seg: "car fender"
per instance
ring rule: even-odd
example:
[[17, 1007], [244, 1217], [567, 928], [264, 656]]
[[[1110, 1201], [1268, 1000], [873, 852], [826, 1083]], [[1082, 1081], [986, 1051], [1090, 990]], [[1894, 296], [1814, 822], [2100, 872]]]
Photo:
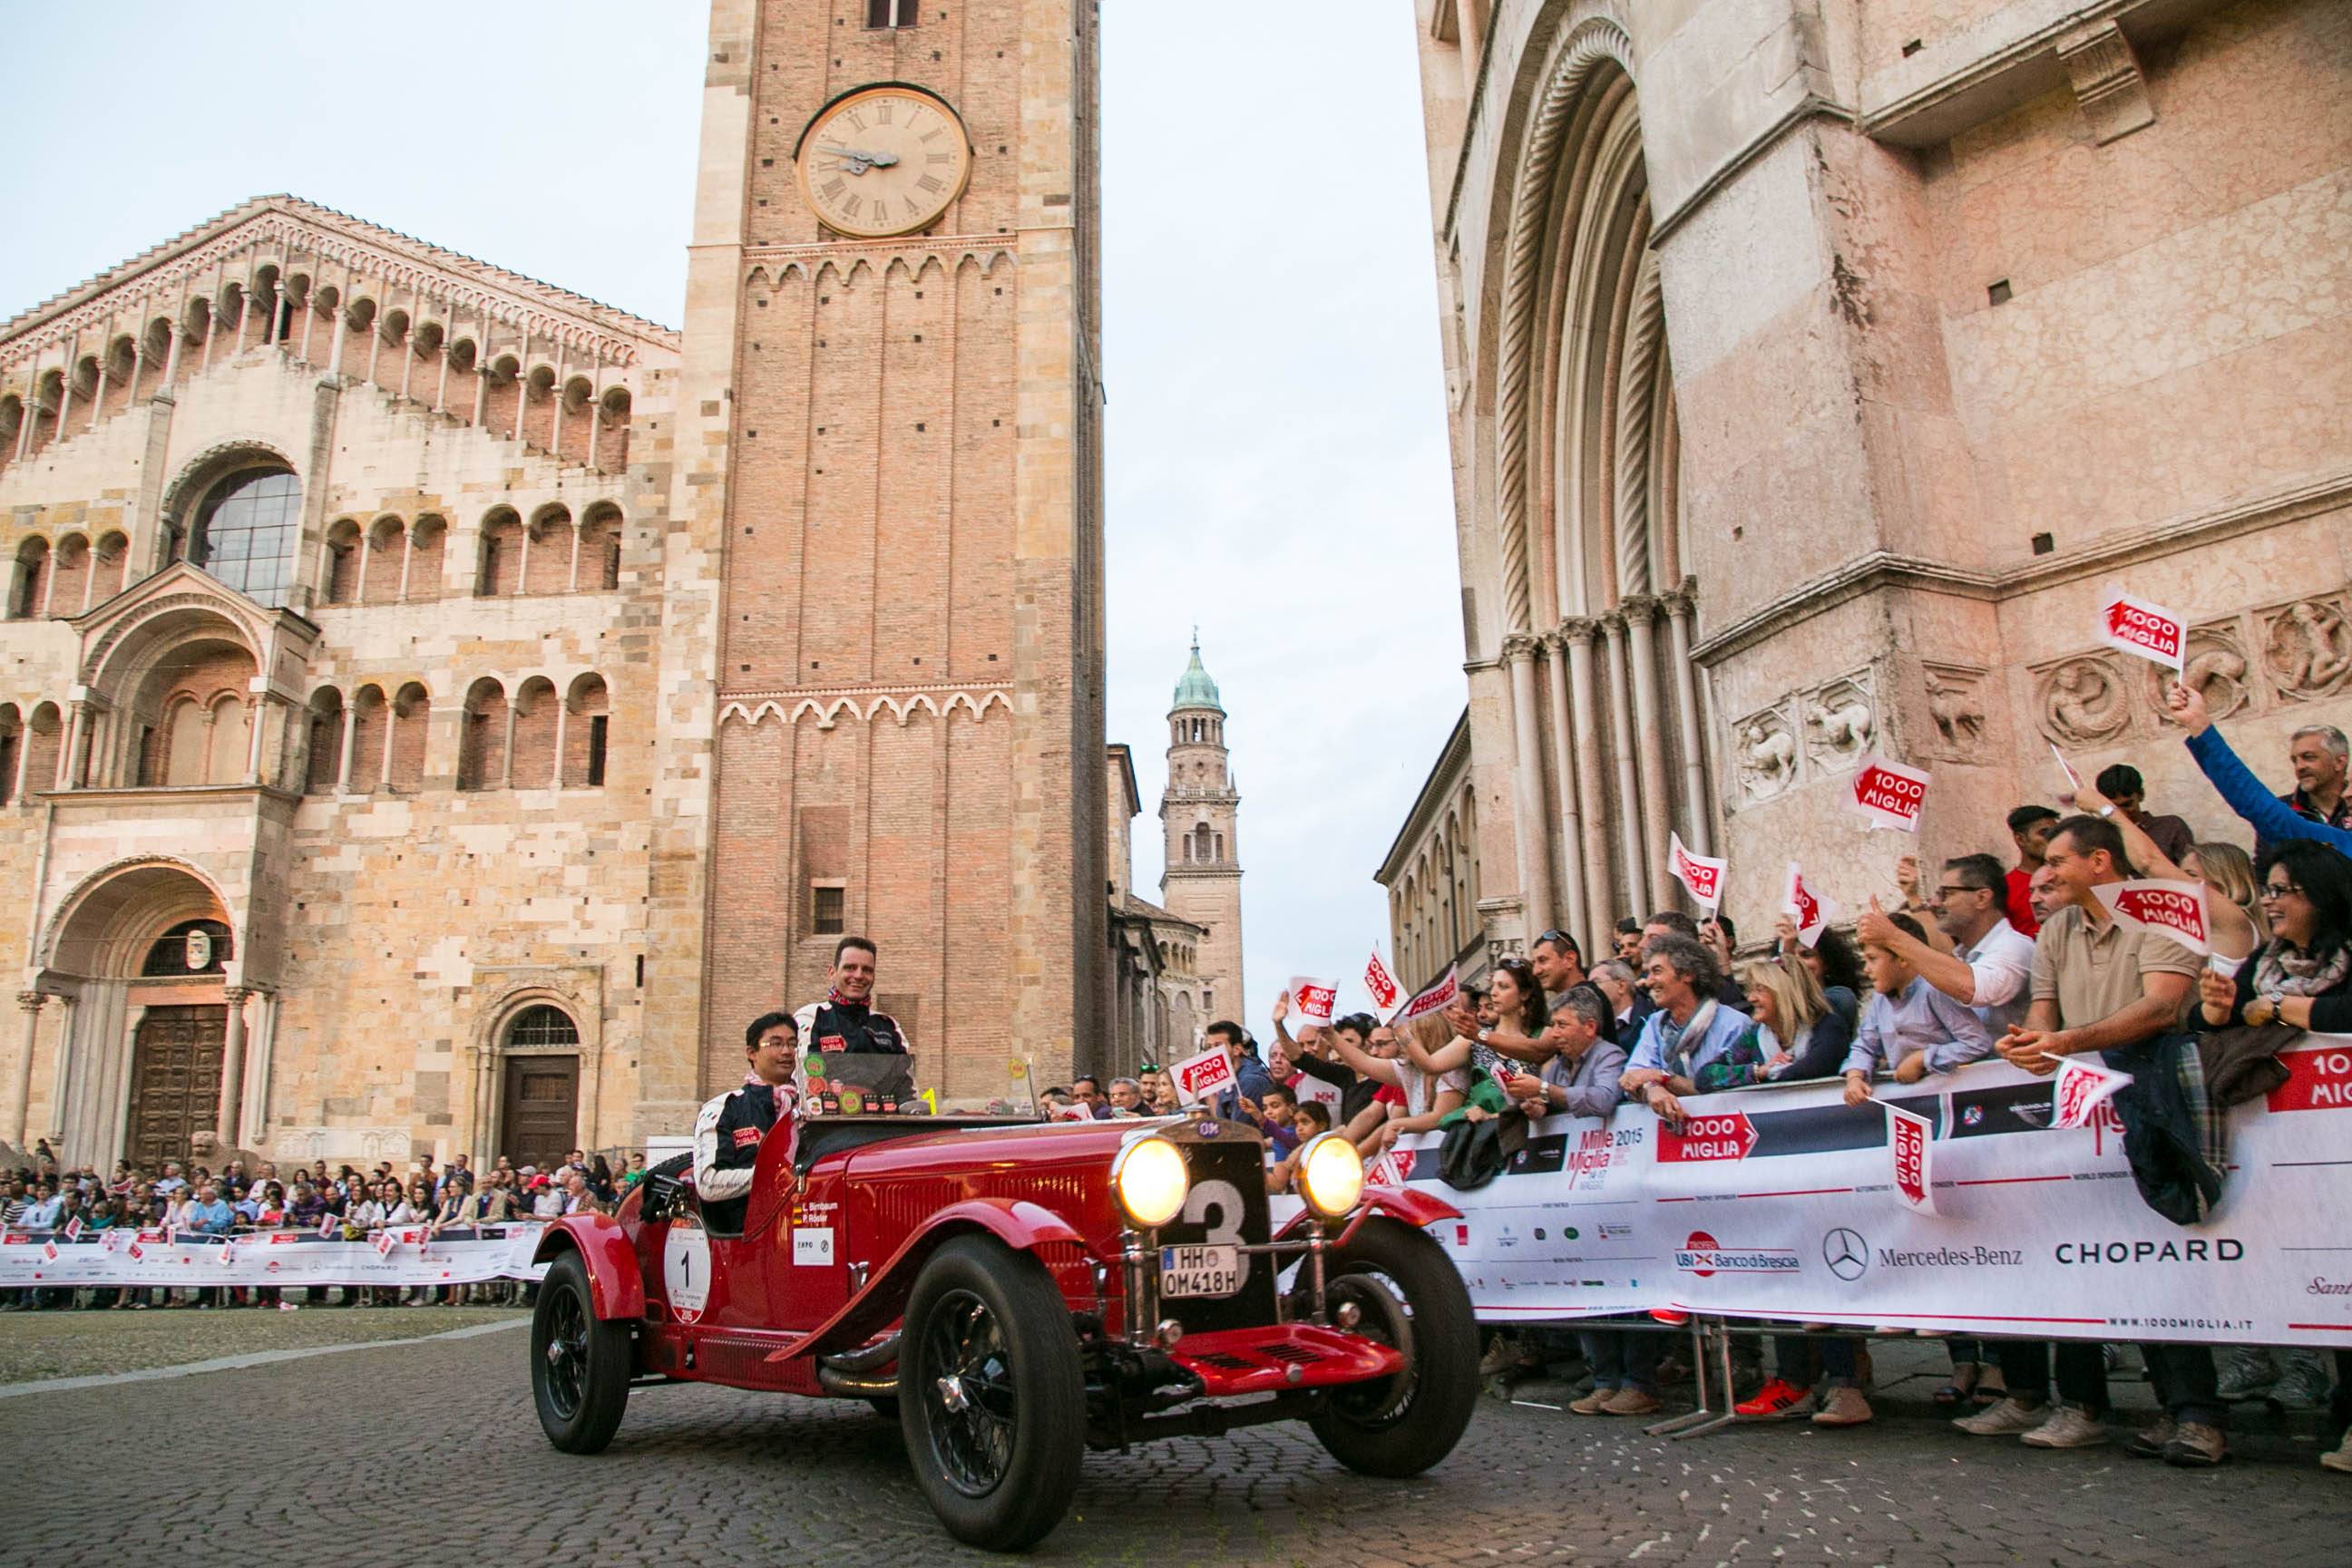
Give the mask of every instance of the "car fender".
[[882, 1265], [874, 1270], [865, 1289], [851, 1298], [838, 1312], [784, 1353], [781, 1359], [797, 1359], [859, 1343], [900, 1316], [917, 1274], [934, 1250], [957, 1235], [985, 1231], [1016, 1250], [1030, 1251], [1049, 1243], [1072, 1243], [1092, 1253], [1083, 1236], [1059, 1214], [1026, 1199], [976, 1197], [964, 1199], [938, 1210]]
[[636, 1252], [622, 1222], [608, 1215], [579, 1214], [551, 1221], [540, 1237], [531, 1260], [534, 1264], [549, 1262], [568, 1250], [581, 1253], [589, 1275], [593, 1314], [599, 1320], [633, 1320], [642, 1318], [646, 1309], [643, 1276]]
[[[1332, 1244], [1342, 1245], [1369, 1217], [1381, 1213], [1417, 1228], [1461, 1217], [1461, 1210], [1424, 1191], [1403, 1186], [1367, 1186], [1357, 1209], [1347, 1218], [1345, 1228]], [[1277, 1235], [1277, 1239], [1289, 1239], [1314, 1218], [1311, 1210], [1302, 1207]]]

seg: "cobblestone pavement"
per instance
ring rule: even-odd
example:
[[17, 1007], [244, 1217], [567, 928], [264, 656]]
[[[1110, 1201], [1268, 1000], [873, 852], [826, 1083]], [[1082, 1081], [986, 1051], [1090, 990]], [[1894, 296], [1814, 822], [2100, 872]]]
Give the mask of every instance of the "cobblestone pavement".
[[0, 1386], [26, 1382], [176, 1365], [220, 1357], [355, 1342], [415, 1338], [460, 1327], [524, 1316], [518, 1309], [434, 1307], [429, 1309], [379, 1308], [306, 1309], [284, 1313], [275, 1309], [0, 1312]]
[[[292, 1562], [352, 1568], [471, 1565], [892, 1564], [975, 1562], [938, 1531], [908, 1477], [896, 1428], [856, 1403], [811, 1403], [693, 1385], [639, 1392], [613, 1449], [594, 1459], [560, 1456], [541, 1438], [527, 1395], [524, 1333], [518, 1329], [96, 1388], [26, 1395], [0, 1404], [0, 1471], [29, 1483], [0, 1486], [0, 1564], [192, 1564]], [[1453, 1459], [1413, 1483], [1378, 1482], [1341, 1471], [1302, 1430], [1276, 1427], [1089, 1458], [1075, 1513], [1035, 1555], [1042, 1563], [1266, 1565], [1531, 1562], [2218, 1564], [2257, 1554], [2261, 1568], [2341, 1567], [2352, 1482], [2319, 1470], [2308, 1424], [2251, 1436], [2244, 1458], [2214, 1472], [2183, 1472], [2107, 1450], [2053, 1455], [1950, 1434], [1906, 1387], [1924, 1384], [1926, 1346], [1911, 1376], [1879, 1354], [1882, 1420], [1858, 1431], [1750, 1426], [1677, 1445], [1541, 1407], [1559, 1389], [1520, 1389], [1521, 1405], [1487, 1398]], [[100, 1500], [68, 1475], [123, 1478]]]

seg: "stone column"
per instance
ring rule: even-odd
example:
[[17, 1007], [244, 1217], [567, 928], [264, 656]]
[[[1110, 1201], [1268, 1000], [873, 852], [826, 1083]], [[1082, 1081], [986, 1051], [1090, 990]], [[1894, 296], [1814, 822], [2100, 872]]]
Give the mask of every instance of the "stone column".
[[60, 789], [79, 788], [85, 776], [90, 732], [90, 712], [87, 697], [76, 696], [71, 701], [71, 718], [67, 745], [61, 756], [61, 771], [56, 786]]
[[44, 994], [37, 991], [19, 992], [17, 999], [23, 1017], [21, 1035], [21, 1058], [16, 1077], [16, 1097], [13, 1143], [20, 1150], [29, 1149], [32, 1133], [29, 1118], [30, 1095], [41, 1010], [47, 998]]
[[510, 789], [514, 787], [513, 769], [513, 738], [516, 717], [516, 703], [510, 695], [504, 706], [501, 743], [501, 767], [499, 788], [502, 789]]
[[1564, 622], [1561, 635], [1568, 650], [1575, 728], [1574, 744], [1579, 793], [1585, 806], [1581, 822], [1583, 840], [1580, 853], [1585, 887], [1584, 895], [1591, 928], [1586, 934], [1588, 957], [1608, 952], [1612, 932], [1602, 738], [1599, 733], [1592, 647], [1601, 629], [1599, 622], [1580, 616]]
[[1544, 820], [1539, 729], [1534, 679], [1535, 640], [1525, 633], [1515, 633], [1504, 643], [1503, 655], [1507, 669], [1517, 750], [1513, 768], [1515, 835], [1517, 845], [1524, 921], [1528, 934], [1543, 928], [1553, 914], [1549, 863], [1549, 829]]
[[1644, 595], [1626, 598], [1622, 606], [1629, 627], [1629, 651], [1636, 727], [1640, 741], [1637, 751], [1642, 786], [1642, 825], [1648, 875], [1655, 898], [1663, 908], [1670, 888], [1665, 865], [1671, 822], [1665, 752], [1661, 743], [1664, 733], [1656, 687], [1654, 622], [1658, 608], [1656, 601]]
[[239, 1142], [243, 1093], [244, 1064], [247, 1039], [245, 1003], [250, 992], [244, 987], [225, 987], [224, 998], [226, 1004], [226, 1023], [215, 1133], [224, 1147], [235, 1147]]
[[1571, 718], [1566, 635], [1558, 632], [1542, 639], [1549, 664], [1551, 729], [1551, 755], [1560, 823], [1561, 861], [1559, 867], [1561, 923], [1582, 942], [1588, 941], [1591, 929], [1582, 870], [1581, 821], [1570, 739]]
[[[1612, 611], [1602, 622], [1607, 636], [1608, 672], [1611, 692], [1611, 747], [1615, 762], [1618, 847], [1624, 871], [1628, 899], [1637, 905], [1652, 894], [1640, 824], [1640, 793], [1636, 777], [1635, 745], [1626, 660], [1626, 620], [1622, 614]], [[1636, 907], [1624, 912], [1638, 920], [1652, 911]]]
[[1712, 855], [1712, 811], [1707, 797], [1696, 667], [1691, 654], [1695, 587], [1687, 579], [1682, 587], [1661, 597], [1668, 620], [1670, 662], [1672, 666], [1678, 735], [1683, 757], [1683, 793], [1685, 822], [1691, 848], [1699, 854]]
[[566, 740], [568, 715], [568, 703], [559, 695], [552, 697], [557, 708], [553, 761], [548, 788], [560, 789], [564, 784], [564, 754]]
[[351, 792], [354, 756], [357, 711], [355, 689], [342, 709], [341, 745], [338, 765], [335, 787], [339, 794]]

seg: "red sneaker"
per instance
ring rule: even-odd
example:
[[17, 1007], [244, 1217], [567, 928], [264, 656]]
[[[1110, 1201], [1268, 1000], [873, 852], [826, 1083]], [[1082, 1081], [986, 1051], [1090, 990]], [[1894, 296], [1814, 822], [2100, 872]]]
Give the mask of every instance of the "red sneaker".
[[1811, 1414], [1815, 1406], [1815, 1396], [1811, 1390], [1799, 1388], [1777, 1377], [1767, 1382], [1754, 1397], [1735, 1406], [1735, 1412], [1739, 1417], [1760, 1420], [1790, 1418]]

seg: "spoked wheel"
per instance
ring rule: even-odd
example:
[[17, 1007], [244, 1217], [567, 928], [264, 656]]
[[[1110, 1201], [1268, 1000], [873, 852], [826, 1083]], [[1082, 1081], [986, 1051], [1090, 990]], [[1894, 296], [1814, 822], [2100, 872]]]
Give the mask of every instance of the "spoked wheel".
[[1393, 1377], [1334, 1390], [1310, 1424], [1328, 1451], [1353, 1470], [1396, 1479], [1420, 1474], [1450, 1455], [1475, 1410], [1479, 1354], [1474, 1311], [1458, 1272], [1435, 1242], [1421, 1232], [1394, 1220], [1376, 1216], [1364, 1221], [1344, 1252], [1334, 1253], [1327, 1264], [1326, 1296], [1330, 1306], [1352, 1302], [1361, 1313], [1355, 1332], [1391, 1345], [1407, 1356], [1408, 1368]]
[[1042, 1539], [1060, 1521], [1076, 1488], [1084, 1441], [1083, 1380], [1068, 1310], [1048, 1272], [1034, 1259], [988, 1238], [962, 1237], [948, 1243], [924, 1265], [910, 1295], [904, 1320], [898, 1405], [907, 1449], [929, 1504], [950, 1534], [970, 1544], [998, 1551], [1022, 1550]]
[[585, 1266], [578, 1254], [569, 1252], [553, 1261], [542, 1284], [534, 1314], [531, 1336], [531, 1374], [535, 1405], [543, 1428], [553, 1446], [565, 1452], [586, 1454], [601, 1452], [610, 1442], [625, 1413], [630, 1375], [630, 1324], [595, 1319]]

